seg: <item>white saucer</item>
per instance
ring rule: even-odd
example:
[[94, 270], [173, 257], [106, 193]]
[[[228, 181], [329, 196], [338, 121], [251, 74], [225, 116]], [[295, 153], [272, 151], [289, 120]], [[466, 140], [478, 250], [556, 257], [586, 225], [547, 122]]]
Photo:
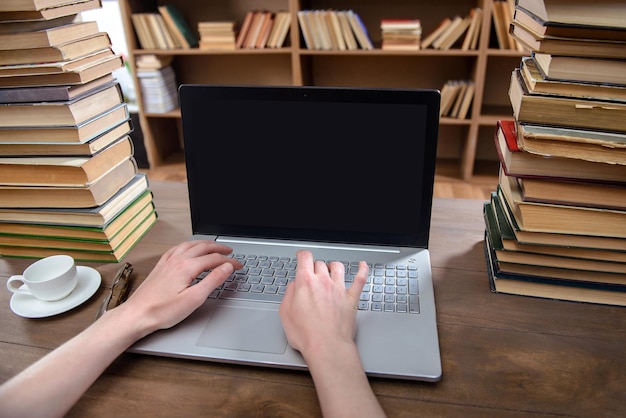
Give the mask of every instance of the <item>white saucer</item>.
[[99, 272], [91, 267], [83, 266], [77, 266], [78, 283], [75, 289], [66, 297], [58, 301], [51, 302], [40, 300], [30, 295], [24, 294], [14, 294], [11, 299], [10, 304], [11, 310], [17, 315], [28, 318], [41, 318], [56, 315], [70, 310], [78, 306], [93, 296], [100, 286], [101, 282], [101, 276]]

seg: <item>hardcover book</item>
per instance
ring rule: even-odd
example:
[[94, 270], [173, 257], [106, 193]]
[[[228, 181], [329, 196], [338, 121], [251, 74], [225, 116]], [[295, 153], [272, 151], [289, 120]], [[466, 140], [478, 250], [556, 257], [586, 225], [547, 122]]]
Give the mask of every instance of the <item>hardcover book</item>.
[[530, 231], [561, 233], [626, 238], [626, 211], [575, 206], [550, 204], [523, 201], [519, 187], [514, 177], [501, 175], [498, 185], [507, 203], [521, 228]]
[[557, 157], [548, 158], [520, 150], [518, 146], [517, 134], [515, 130], [515, 120], [499, 120], [494, 135], [495, 144], [501, 165], [505, 173], [510, 176], [523, 177], [533, 177], [559, 179], [576, 179], [588, 181], [624, 183], [626, 177], [626, 166], [618, 164], [610, 164], [569, 158]]
[[51, 224], [98, 227], [104, 227], [123, 211], [128, 206], [135, 203], [149, 201], [153, 198], [148, 186], [147, 176], [143, 173], [137, 173], [134, 177], [102, 204], [80, 208], [72, 208], [63, 206], [56, 208], [45, 207], [39, 208], [0, 208], [0, 222]]
[[532, 57], [522, 57], [520, 68], [520, 73], [525, 86], [530, 94], [554, 95], [559, 96], [584, 98], [609, 101], [617, 101], [626, 102], [626, 86], [583, 82], [572, 80], [549, 80], [544, 77], [537, 67]]
[[[7, 186], [59, 186], [80, 188], [87, 187], [94, 183], [123, 161], [133, 157], [133, 144], [131, 138], [126, 135], [92, 156], [79, 157], [71, 156], [4, 157], [0, 159], [0, 184]], [[60, 192], [58, 204], [63, 204]], [[6, 205], [7, 201], [3, 200], [1, 204]], [[23, 190], [20, 194], [27, 193]]]
[[614, 101], [606, 101], [568, 97], [561, 97], [548, 95], [530, 94], [526, 88], [521, 77], [519, 67], [512, 72], [509, 92], [509, 96], [515, 118], [519, 122], [583, 128], [612, 131], [626, 132], [626, 118], [622, 117], [626, 114], [626, 103]]
[[116, 83], [87, 95], [65, 102], [6, 103], [0, 105], [0, 127], [32, 127], [75, 126], [83, 123], [103, 113], [124, 102], [120, 85]]
[[9, 144], [48, 143], [66, 143], [81, 144], [89, 141], [105, 132], [113, 127], [129, 120], [130, 117], [126, 103], [120, 103], [96, 116], [82, 123], [71, 126], [54, 126], [0, 127], [0, 142]]
[[614, 237], [604, 237], [588, 235], [554, 233], [523, 230], [515, 217], [499, 187], [496, 192], [492, 192], [490, 201], [498, 224], [501, 229], [511, 229], [517, 242], [532, 245], [542, 245], [581, 248], [603, 249], [626, 252], [626, 239]]
[[599, 284], [572, 280], [556, 279], [544, 276], [534, 276], [526, 274], [504, 273], [499, 269], [498, 260], [492, 249], [489, 237], [485, 234], [484, 244], [486, 264], [490, 287], [492, 292], [523, 296], [578, 302], [593, 303], [622, 306], [626, 306], [626, 292], [622, 286]]
[[[609, 40], [615, 40], [622, 41], [626, 40], [626, 26], [614, 27], [585, 23], [573, 23], [573, 19], [562, 19], [567, 20], [567, 22], [544, 19], [528, 10], [518, 5], [515, 9], [514, 16], [514, 20], [520, 23], [535, 33], [541, 36], [586, 39]], [[595, 11], [602, 7], [594, 7]], [[575, 16], [580, 19], [582, 15]], [[623, 22], [617, 22], [621, 25]]]

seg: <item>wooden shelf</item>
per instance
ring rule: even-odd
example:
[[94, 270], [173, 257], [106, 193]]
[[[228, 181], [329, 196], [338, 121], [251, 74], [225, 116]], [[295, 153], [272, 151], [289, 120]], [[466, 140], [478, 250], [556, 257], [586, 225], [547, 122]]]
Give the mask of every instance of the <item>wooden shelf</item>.
[[[498, 49], [492, 17], [493, 0], [450, 0], [434, 4], [426, 2], [408, 2], [396, 0], [363, 3], [357, 0], [264, 0], [254, 2], [250, 0], [217, 0], [201, 3], [194, 0], [120, 0], [123, 23], [129, 48], [129, 61], [133, 69], [135, 57], [144, 54], [169, 55], [175, 57], [172, 64], [179, 84], [186, 83], [337, 86], [356, 87], [433, 88], [441, 89], [448, 80], [472, 80], [475, 85], [475, 95], [467, 119], [441, 118], [437, 160], [454, 161], [460, 178], [468, 181], [475, 173], [476, 153], [482, 143], [492, 144], [496, 121], [500, 118], [512, 118], [508, 95], [508, 84], [512, 70], [517, 67], [524, 52]], [[284, 49], [246, 49], [219, 51], [196, 49], [139, 49], [130, 15], [137, 12], [155, 12], [162, 3], [175, 3], [194, 30], [200, 21], [229, 20], [241, 24], [246, 13], [252, 9], [287, 10], [292, 14], [292, 23]], [[477, 50], [464, 51], [457, 48], [448, 50], [392, 51], [381, 50], [380, 20], [384, 18], [419, 18], [422, 25], [422, 37], [427, 36], [445, 17], [466, 16], [474, 6], [483, 9], [481, 32]], [[376, 48], [372, 50], [338, 51], [321, 51], [304, 49], [296, 12], [306, 9], [352, 9], [361, 17]], [[181, 155], [182, 149], [179, 110], [161, 114], [143, 112], [142, 93], [138, 92], [139, 116], [149, 163], [154, 168], [171, 160], [171, 155]]]

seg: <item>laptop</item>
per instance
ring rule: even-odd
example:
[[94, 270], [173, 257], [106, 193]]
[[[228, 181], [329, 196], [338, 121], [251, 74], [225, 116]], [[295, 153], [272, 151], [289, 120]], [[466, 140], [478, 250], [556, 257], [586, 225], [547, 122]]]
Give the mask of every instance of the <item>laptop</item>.
[[247, 265], [237, 272], [194, 313], [174, 328], [157, 332], [136, 343], [129, 351], [155, 355], [260, 366], [307, 370], [301, 354], [289, 346], [277, 312], [286, 283], [294, 278], [296, 250], [311, 250], [315, 259], [345, 262], [348, 286], [356, 262], [364, 260], [370, 264], [370, 273], [357, 314], [357, 344], [366, 373], [370, 376], [438, 382], [442, 373], [428, 242], [438, 133], [440, 92], [428, 89], [387, 89], [274, 86], [223, 86], [182, 84], [179, 90], [193, 239], [216, 240], [233, 248], [233, 255]]

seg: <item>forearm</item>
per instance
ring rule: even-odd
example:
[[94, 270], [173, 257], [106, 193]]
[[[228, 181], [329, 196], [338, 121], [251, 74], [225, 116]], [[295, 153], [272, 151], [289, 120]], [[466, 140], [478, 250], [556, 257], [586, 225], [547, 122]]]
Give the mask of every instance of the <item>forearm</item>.
[[361, 364], [359, 354], [355, 344], [343, 344], [335, 347], [326, 347], [320, 348], [323, 354], [319, 352], [315, 355], [305, 356], [305, 360], [310, 357], [309, 369], [315, 384], [323, 414], [326, 418], [337, 417], [384, 417], [385, 413], [371, 389], [369, 382]]
[[87, 329], [62, 345], [49, 354], [30, 366], [18, 375], [0, 386], [0, 415], [9, 417], [32, 416], [63, 416], [109, 365], [142, 334], [120, 313], [114, 310], [104, 315]]

